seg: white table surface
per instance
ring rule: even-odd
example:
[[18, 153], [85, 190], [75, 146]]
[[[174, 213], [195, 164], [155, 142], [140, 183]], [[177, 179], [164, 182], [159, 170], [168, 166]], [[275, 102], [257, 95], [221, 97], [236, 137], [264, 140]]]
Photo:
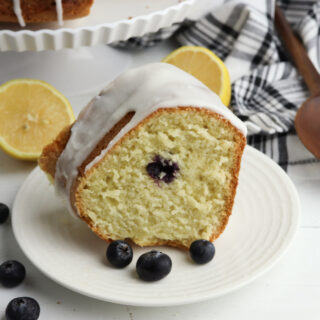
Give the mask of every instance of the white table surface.
[[[8, 259], [15, 259], [23, 262], [27, 270], [27, 277], [23, 284], [13, 289], [0, 288], [0, 320], [5, 320], [3, 315], [7, 304], [12, 298], [19, 296], [31, 296], [37, 299], [41, 306], [41, 319], [49, 320], [64, 319], [126, 319], [130, 320], [171, 319], [201, 320], [266, 319], [301, 319], [312, 320], [320, 319], [320, 199], [320, 179], [308, 179], [292, 177], [301, 199], [302, 207], [301, 227], [294, 242], [284, 257], [266, 274], [249, 285], [235, 292], [216, 299], [196, 304], [165, 308], [146, 308], [117, 305], [99, 301], [79, 295], [60, 286], [42, 275], [27, 259], [19, 248], [12, 233], [10, 221], [0, 226], [0, 263]], [[0, 83], [15, 78], [25, 77], [38, 78], [52, 83], [70, 99], [76, 113], [89, 101], [92, 96], [117, 74], [128, 67], [159, 60], [177, 46], [174, 42], [166, 42], [156, 47], [146, 50], [120, 51], [106, 47], [99, 47], [74, 51], [31, 53], [0, 53]], [[0, 201], [12, 207], [16, 193], [24, 180], [36, 164], [12, 159], [0, 150]]]

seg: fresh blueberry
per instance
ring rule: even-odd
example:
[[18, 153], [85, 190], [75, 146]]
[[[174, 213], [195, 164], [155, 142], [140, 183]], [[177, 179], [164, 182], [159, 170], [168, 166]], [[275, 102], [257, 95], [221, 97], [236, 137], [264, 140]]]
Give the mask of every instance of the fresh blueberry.
[[127, 242], [119, 240], [115, 241], [113, 241], [108, 247], [106, 254], [107, 258], [110, 263], [111, 264], [117, 268], [123, 268], [130, 264], [133, 258], [133, 252], [131, 247]]
[[215, 254], [215, 249], [214, 245], [210, 241], [204, 240], [195, 240], [191, 245], [189, 251], [190, 249], [190, 253], [192, 260], [198, 264], [204, 264], [212, 260]]
[[141, 255], [138, 260], [136, 266], [136, 270], [138, 275], [142, 280], [147, 281], [156, 281], [162, 279], [170, 273], [172, 266], [172, 262], [169, 256], [161, 252], [154, 250]]
[[8, 287], [8, 288], [17, 286], [18, 285], [24, 280], [26, 273], [25, 267], [19, 262], [14, 260], [10, 260], [5, 262], [0, 265], [0, 282], [4, 287]]
[[9, 210], [8, 206], [2, 203], [0, 203], [0, 224], [4, 223], [8, 218], [9, 216]]
[[36, 320], [39, 318], [40, 312], [40, 307], [37, 301], [32, 298], [28, 297], [20, 297], [12, 300], [11, 300], [6, 309], [6, 320]]
[[156, 180], [157, 180], [161, 179], [159, 178], [163, 167], [161, 163], [153, 162], [152, 162], [147, 165], [146, 169], [150, 177], [151, 177]]
[[146, 167], [146, 169], [150, 177], [154, 179], [156, 181], [162, 181], [166, 183], [170, 183], [176, 178], [177, 174], [180, 169], [177, 163], [176, 163], [171, 160], [164, 159], [164, 158], [159, 155], [156, 155], [153, 160], [153, 162], [149, 163]]

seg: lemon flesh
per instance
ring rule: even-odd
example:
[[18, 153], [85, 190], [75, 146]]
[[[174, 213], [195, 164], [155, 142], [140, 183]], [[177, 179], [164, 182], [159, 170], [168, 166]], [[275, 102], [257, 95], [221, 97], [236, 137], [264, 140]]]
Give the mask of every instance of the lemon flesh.
[[12, 80], [0, 86], [0, 147], [6, 152], [16, 158], [28, 160], [35, 160], [39, 157], [44, 146], [51, 142], [64, 127], [70, 124], [74, 121], [74, 116], [70, 104], [66, 98], [52, 86], [42, 81], [29, 79]]
[[194, 76], [219, 96], [223, 103], [227, 106], [229, 105], [231, 96], [231, 89], [229, 72], [220, 58], [207, 48], [194, 46], [184, 46], [174, 51], [161, 61], [163, 62], [172, 64]]

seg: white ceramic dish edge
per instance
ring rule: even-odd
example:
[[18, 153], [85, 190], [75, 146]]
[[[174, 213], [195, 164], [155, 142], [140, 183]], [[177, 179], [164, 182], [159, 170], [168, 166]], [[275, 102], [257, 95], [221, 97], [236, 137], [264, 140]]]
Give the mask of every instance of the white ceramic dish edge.
[[[278, 165], [261, 153], [250, 146], [250, 153], [253, 153], [255, 157], [263, 162], [265, 162], [276, 171], [279, 176], [286, 181], [287, 187], [290, 191], [292, 203], [294, 203], [297, 214], [294, 217], [290, 231], [286, 236], [286, 238], [278, 249], [274, 253], [272, 257], [264, 265], [260, 270], [255, 270], [255, 272], [248, 277], [246, 277], [229, 286], [227, 286], [213, 294], [201, 295], [197, 298], [193, 297], [189, 300], [188, 297], [184, 297], [183, 301], [179, 299], [179, 301], [164, 301], [160, 300], [156, 303], [153, 301], [144, 301], [143, 303], [140, 301], [126, 301], [125, 304], [134, 306], [153, 307], [157, 307], [181, 305], [199, 302], [215, 298], [229, 293], [249, 284], [271, 269], [288, 250], [292, 244], [294, 238], [298, 230], [301, 213], [301, 207], [298, 194], [293, 184], [286, 174]], [[100, 295], [89, 294], [86, 292], [62, 282], [42, 268], [38, 265], [35, 266], [49, 278], [67, 288], [78, 293], [83, 294], [96, 299], [106, 301], [113, 303], [124, 304], [124, 301], [113, 298], [103, 299]], [[23, 248], [24, 246], [19, 241], [19, 237], [17, 237], [17, 230], [15, 230], [15, 224], [13, 220], [13, 231], [19, 245], [31, 262], [33, 262], [33, 260]], [[25, 184], [23, 184], [18, 193], [12, 211], [16, 212], [16, 204], [22, 195]], [[15, 219], [15, 215], [13, 215], [13, 219]]]
[[109, 44], [118, 41], [126, 40], [132, 37], [141, 36], [150, 32], [155, 32], [162, 28], [167, 27], [173, 24], [184, 20], [192, 10], [197, 0], [187, 0], [178, 4], [145, 16], [139, 16], [132, 19], [123, 20], [112, 23], [74, 29], [62, 28], [55, 30], [44, 29], [36, 31], [24, 30], [18, 31], [4, 30], [0, 30], [0, 51], [31, 51], [58, 50], [66, 48], [78, 48], [84, 46], [93, 46], [99, 44]]

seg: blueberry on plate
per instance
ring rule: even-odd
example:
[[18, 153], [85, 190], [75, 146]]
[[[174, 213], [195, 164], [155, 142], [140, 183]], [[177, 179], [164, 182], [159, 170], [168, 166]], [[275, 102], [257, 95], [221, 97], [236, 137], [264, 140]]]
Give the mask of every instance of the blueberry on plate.
[[11, 300], [6, 309], [6, 320], [36, 320], [39, 318], [40, 312], [40, 307], [37, 301], [32, 298], [28, 297], [20, 297], [12, 300]]
[[163, 253], [158, 251], [153, 250], [141, 255], [138, 260], [136, 266], [136, 270], [138, 275], [142, 280], [147, 281], [157, 281], [163, 278], [169, 274], [171, 270], [172, 266], [172, 262], [169, 256]]
[[123, 268], [130, 264], [133, 258], [133, 252], [131, 246], [126, 242], [121, 240], [118, 240], [111, 242], [107, 249], [106, 255], [108, 260], [110, 264], [117, 268]]
[[0, 265], [0, 282], [3, 286], [8, 288], [17, 286], [18, 285], [24, 280], [26, 273], [25, 267], [19, 262], [14, 260], [10, 260], [5, 262]]
[[2, 224], [8, 219], [9, 215], [9, 210], [8, 206], [2, 203], [0, 203], [0, 224]]
[[189, 250], [190, 252], [191, 257], [195, 263], [199, 264], [203, 264], [207, 263], [212, 260], [215, 254], [215, 249], [214, 245], [210, 241], [204, 240], [195, 240], [191, 245]]

